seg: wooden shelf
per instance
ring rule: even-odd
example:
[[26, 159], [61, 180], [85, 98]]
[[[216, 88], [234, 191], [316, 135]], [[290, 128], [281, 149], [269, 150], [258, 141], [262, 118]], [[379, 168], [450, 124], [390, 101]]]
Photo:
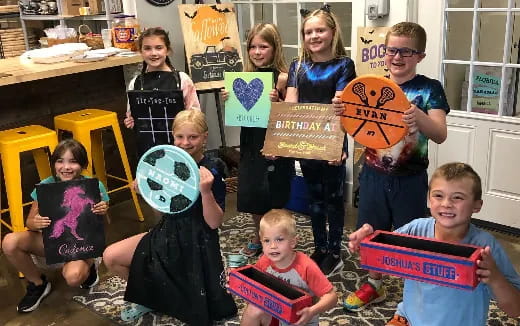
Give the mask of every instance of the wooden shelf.
[[24, 20], [48, 21], [57, 20], [96, 20], [105, 21], [107, 20], [106, 15], [84, 15], [80, 16], [62, 15], [25, 15], [23, 14], [19, 17]]

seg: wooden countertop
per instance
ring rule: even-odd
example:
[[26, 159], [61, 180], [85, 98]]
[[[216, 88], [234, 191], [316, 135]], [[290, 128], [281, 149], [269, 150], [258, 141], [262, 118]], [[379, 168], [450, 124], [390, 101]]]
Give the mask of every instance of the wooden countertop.
[[[30, 62], [22, 62], [19, 57], [9, 58], [0, 60], [0, 86], [26, 82], [35, 80], [42, 79], [94, 70], [142, 62], [142, 58], [139, 54], [131, 57], [119, 57], [113, 56], [109, 57], [105, 60], [85, 63], [76, 63], [71, 61], [48, 64], [38, 64]], [[9, 74], [6, 76], [3, 74]]]

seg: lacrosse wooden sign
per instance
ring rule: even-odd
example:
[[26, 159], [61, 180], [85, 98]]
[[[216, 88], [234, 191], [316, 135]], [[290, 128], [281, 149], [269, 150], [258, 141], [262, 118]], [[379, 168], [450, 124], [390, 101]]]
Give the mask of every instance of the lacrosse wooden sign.
[[365, 146], [370, 148], [377, 149], [387, 148], [394, 145], [404, 138], [408, 131], [407, 125], [402, 120], [403, 113], [410, 107], [410, 103], [404, 93], [397, 84], [389, 79], [373, 75], [366, 75], [352, 80], [345, 88], [341, 97], [345, 107], [341, 120], [341, 122], [347, 133], [351, 135], [356, 141]]

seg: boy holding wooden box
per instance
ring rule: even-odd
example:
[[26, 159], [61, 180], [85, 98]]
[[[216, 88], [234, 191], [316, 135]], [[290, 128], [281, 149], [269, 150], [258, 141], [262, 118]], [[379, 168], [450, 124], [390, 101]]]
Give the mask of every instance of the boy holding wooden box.
[[[258, 261], [255, 266], [261, 270], [286, 281], [318, 298], [314, 304], [297, 312], [300, 318], [294, 325], [302, 326], [307, 325], [318, 326], [318, 315], [334, 307], [337, 303], [337, 296], [333, 286], [313, 260], [303, 253], [294, 251], [297, 242], [296, 233], [296, 223], [294, 218], [288, 211], [281, 209], [273, 209], [265, 214], [260, 221], [259, 231], [260, 239], [263, 249], [263, 254]], [[270, 325], [272, 317], [268, 313], [249, 303], [244, 312], [241, 321], [242, 326]]]
[[[482, 246], [481, 259], [477, 261], [477, 273], [480, 283], [473, 291], [463, 290], [406, 279], [404, 283], [403, 300], [398, 306], [396, 314], [386, 326], [425, 325], [437, 326], [456, 325], [486, 326], [490, 299], [494, 299], [499, 308], [513, 318], [520, 315], [520, 278], [499, 242], [490, 234], [479, 229], [470, 223], [471, 215], [480, 211], [483, 203], [480, 177], [469, 165], [462, 163], [448, 163], [438, 168], [434, 173], [429, 184], [428, 198], [432, 217], [417, 219], [399, 228], [394, 232], [399, 233], [431, 238], [438, 240]], [[349, 236], [349, 250], [359, 251], [360, 242], [374, 231], [371, 225], [366, 224]]]

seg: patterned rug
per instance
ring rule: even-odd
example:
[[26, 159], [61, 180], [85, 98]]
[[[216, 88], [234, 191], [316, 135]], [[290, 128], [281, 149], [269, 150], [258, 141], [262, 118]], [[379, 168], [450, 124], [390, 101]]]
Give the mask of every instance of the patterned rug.
[[[388, 298], [380, 304], [375, 304], [361, 312], [353, 313], [344, 311], [340, 305], [320, 316], [320, 326], [350, 325], [359, 326], [383, 326], [393, 315], [402, 295], [402, 280], [392, 277], [384, 277], [384, 283], [388, 291]], [[73, 299], [83, 305], [97, 313], [108, 318], [117, 324], [130, 325], [119, 318], [121, 310], [126, 304], [123, 299], [126, 282], [118, 277], [114, 276], [101, 282], [93, 288], [85, 296], [75, 296]], [[236, 253], [249, 238], [253, 236], [254, 228], [252, 220], [248, 214], [240, 214], [228, 220], [223, 225], [220, 232], [221, 246], [224, 257], [231, 253]], [[343, 300], [347, 293], [359, 287], [366, 280], [366, 272], [360, 269], [358, 257], [349, 253], [344, 246], [343, 255], [344, 266], [342, 270], [336, 273], [329, 278], [336, 288], [341, 301]], [[303, 215], [295, 214], [298, 226], [298, 249], [308, 254], [313, 250], [313, 241], [309, 218]], [[148, 326], [169, 326], [186, 325], [170, 317], [162, 314], [148, 313], [135, 322], [129, 324]], [[519, 326], [518, 320], [509, 318], [492, 304], [490, 309], [488, 326]], [[239, 325], [239, 316], [218, 323], [215, 325], [224, 326]], [[245, 306], [245, 302], [237, 297], [236, 301], [241, 312]]]

